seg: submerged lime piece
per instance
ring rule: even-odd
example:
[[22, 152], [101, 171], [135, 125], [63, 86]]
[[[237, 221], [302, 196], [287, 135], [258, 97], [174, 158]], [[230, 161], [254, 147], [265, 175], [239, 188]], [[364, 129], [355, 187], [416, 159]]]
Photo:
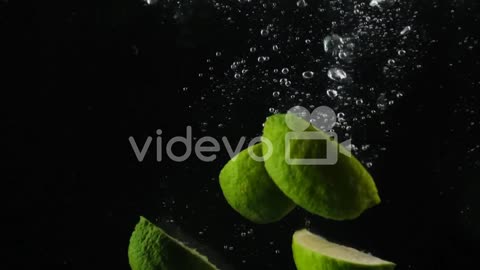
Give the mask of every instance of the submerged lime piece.
[[130, 265], [133, 270], [189, 270], [193, 269], [204, 270], [218, 270], [213, 264], [209, 262], [207, 258], [199, 253], [195, 250], [188, 247], [178, 240], [173, 238], [160, 228], [156, 226], [143, 217], [141, 217], [132, 234], [128, 250], [128, 256]]
[[274, 222], [280, 220], [290, 212], [296, 205], [282, 193], [274, 183], [266, 171], [264, 165], [263, 161], [253, 160], [251, 153], [257, 157], [262, 157], [262, 144], [257, 144], [241, 152], [226, 164], [222, 170], [219, 177], [221, 189], [229, 205], [244, 217], [253, 222], [263, 224]]
[[293, 242], [292, 247], [294, 259], [298, 270], [391, 270], [395, 268], [395, 264], [391, 262], [383, 260], [368, 254], [364, 253], [352, 248], [330, 242], [325, 239], [306, 230], [299, 230], [293, 236]]
[[[292, 114], [278, 114], [267, 118], [262, 135], [273, 144], [273, 155], [264, 161], [266, 170], [280, 190], [298, 205], [310, 212], [331, 219], [338, 220], [353, 219], [357, 217], [365, 210], [381, 202], [380, 201], [376, 186], [370, 174], [354, 156], [348, 155], [348, 151], [324, 132], [313, 127], [306, 121]], [[330, 164], [312, 164], [311, 160], [326, 160], [330, 154], [335, 154], [331, 160], [336, 161]], [[289, 122], [289, 126], [308, 127], [304, 132], [294, 132], [287, 126], [286, 118]], [[271, 151], [265, 143], [263, 152]]]

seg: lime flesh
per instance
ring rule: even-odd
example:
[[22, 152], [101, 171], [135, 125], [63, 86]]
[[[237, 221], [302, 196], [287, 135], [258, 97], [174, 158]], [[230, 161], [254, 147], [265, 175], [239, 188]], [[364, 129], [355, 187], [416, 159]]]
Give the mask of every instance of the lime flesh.
[[281, 192], [272, 180], [266, 171], [263, 162], [254, 160], [250, 155], [249, 151], [258, 157], [262, 157], [262, 145], [258, 144], [244, 150], [226, 164], [222, 170], [219, 177], [221, 188], [226, 199], [230, 206], [247, 219], [255, 223], [264, 224], [278, 221], [288, 214], [296, 205]]
[[[279, 114], [267, 118], [262, 135], [273, 144], [273, 153], [271, 157], [265, 160], [265, 169], [280, 190], [299, 206], [314, 214], [336, 220], [354, 219], [367, 209], [379, 203], [380, 199], [376, 186], [370, 174], [355, 157], [346, 155], [346, 149], [333, 140], [325, 133], [311, 126], [304, 132], [293, 134], [287, 125], [285, 114]], [[336, 151], [337, 156], [335, 164], [326, 165], [298, 164], [287, 163], [287, 158], [302, 159], [324, 159], [327, 147]], [[300, 139], [287, 139], [296, 138], [297, 134], [312, 134], [316, 136], [316, 140]], [[296, 121], [306, 121], [297, 117], [292, 117]], [[269, 151], [264, 143], [264, 153]], [[304, 122], [297, 126], [304, 126]], [[287, 142], [289, 147], [286, 149]]]
[[330, 242], [325, 239], [306, 230], [296, 231], [293, 237], [293, 242], [292, 247], [294, 259], [298, 270], [368, 270], [390, 270], [395, 268], [395, 264], [391, 262], [383, 260], [368, 254], [359, 251], [355, 249]]
[[189, 270], [193, 269], [204, 270], [218, 270], [213, 264], [209, 262], [207, 258], [196, 251], [188, 247], [181, 242], [173, 238], [160, 228], [156, 226], [143, 217], [140, 220], [131, 236], [128, 251], [129, 262], [132, 270]]

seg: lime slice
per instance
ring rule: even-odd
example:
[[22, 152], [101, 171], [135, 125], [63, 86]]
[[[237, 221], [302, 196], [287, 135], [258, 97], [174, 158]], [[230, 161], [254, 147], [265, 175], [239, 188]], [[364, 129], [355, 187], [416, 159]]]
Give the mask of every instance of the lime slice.
[[368, 270], [390, 270], [395, 268], [395, 264], [391, 262], [383, 260], [368, 254], [359, 251], [355, 249], [330, 242], [325, 239], [306, 230], [299, 230], [293, 236], [293, 243], [292, 245], [294, 260], [298, 270]]
[[156, 226], [143, 217], [140, 220], [131, 236], [128, 251], [129, 262], [132, 270], [189, 270], [193, 269], [204, 270], [215, 270], [217, 269], [206, 257], [165, 233], [162, 229]]
[[[331, 140], [331, 136], [313, 127], [306, 121], [292, 114], [278, 114], [268, 118], [264, 126], [263, 136], [273, 144], [273, 155], [264, 161], [266, 170], [280, 190], [298, 205], [310, 212], [331, 219], [338, 220], [353, 219], [357, 217], [365, 210], [379, 203], [380, 199], [374, 181], [368, 172], [354, 156], [348, 155], [348, 151], [334, 140]], [[302, 132], [290, 130], [289, 126], [308, 128]], [[263, 152], [271, 151], [265, 142]], [[290, 122], [287, 127], [286, 118]], [[326, 161], [330, 164], [321, 163]]]
[[250, 153], [258, 157], [262, 157], [262, 144], [257, 144], [241, 152], [226, 164], [222, 170], [219, 177], [221, 188], [226, 199], [230, 206], [247, 219], [255, 223], [264, 224], [278, 221], [288, 214], [296, 205], [282, 193], [276, 186], [266, 171], [264, 165], [263, 161], [258, 161], [253, 159]]

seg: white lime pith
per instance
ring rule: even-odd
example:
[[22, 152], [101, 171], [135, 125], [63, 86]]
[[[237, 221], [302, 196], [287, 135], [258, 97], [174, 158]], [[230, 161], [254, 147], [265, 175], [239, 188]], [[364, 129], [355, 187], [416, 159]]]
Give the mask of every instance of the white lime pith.
[[395, 268], [395, 264], [391, 262], [375, 257], [352, 248], [330, 242], [325, 239], [306, 230], [299, 230], [293, 236], [293, 240], [292, 247], [294, 259], [298, 270], [391, 270]]

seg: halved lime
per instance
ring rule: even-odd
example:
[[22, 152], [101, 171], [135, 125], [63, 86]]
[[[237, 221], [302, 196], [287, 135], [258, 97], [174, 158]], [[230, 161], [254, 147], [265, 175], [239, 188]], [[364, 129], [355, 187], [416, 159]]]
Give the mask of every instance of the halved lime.
[[262, 157], [262, 144], [257, 144], [242, 151], [225, 165], [220, 174], [219, 178], [221, 188], [226, 199], [230, 206], [244, 217], [253, 222], [263, 224], [274, 222], [280, 220], [290, 212], [296, 205], [280, 191], [268, 174], [265, 169], [263, 161], [258, 161], [252, 158], [251, 153], [257, 157]]
[[[317, 129], [304, 120], [291, 114], [278, 114], [268, 118], [264, 126], [263, 136], [273, 144], [273, 153], [270, 158], [265, 160], [265, 166], [266, 170], [279, 189], [298, 205], [310, 212], [330, 219], [339, 220], [352, 219], [357, 217], [366, 209], [378, 204], [380, 200], [375, 183], [369, 173], [356, 158], [351, 155], [347, 155], [348, 151], [336, 141], [331, 139], [331, 135]], [[308, 127], [305, 131], [293, 131], [285, 124], [288, 116], [289, 126]], [[264, 143], [264, 152], [272, 151]]]
[[156, 226], [143, 217], [140, 217], [140, 220], [131, 236], [128, 251], [129, 262], [132, 270], [190, 270], [194, 269], [203, 270], [218, 270], [213, 264], [209, 262], [207, 258], [199, 253], [195, 250], [188, 247], [178, 240], [173, 238], [160, 228]]
[[298, 270], [391, 270], [395, 268], [395, 264], [391, 262], [380, 259], [352, 248], [330, 242], [325, 239], [306, 230], [301, 230], [294, 233], [292, 247], [294, 260]]

